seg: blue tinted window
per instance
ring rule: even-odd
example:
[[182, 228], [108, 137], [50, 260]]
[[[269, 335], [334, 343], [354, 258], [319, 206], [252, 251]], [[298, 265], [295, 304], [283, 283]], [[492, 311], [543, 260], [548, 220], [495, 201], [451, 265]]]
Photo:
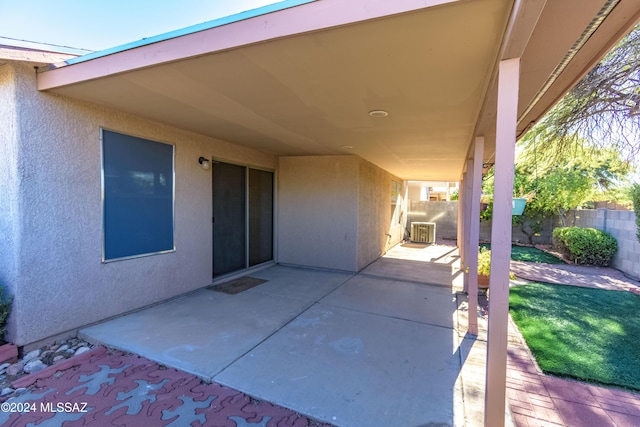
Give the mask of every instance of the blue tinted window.
[[105, 261], [173, 250], [174, 246], [173, 171], [174, 153], [174, 146], [104, 130], [102, 134], [103, 152], [103, 194], [104, 248], [103, 257]]

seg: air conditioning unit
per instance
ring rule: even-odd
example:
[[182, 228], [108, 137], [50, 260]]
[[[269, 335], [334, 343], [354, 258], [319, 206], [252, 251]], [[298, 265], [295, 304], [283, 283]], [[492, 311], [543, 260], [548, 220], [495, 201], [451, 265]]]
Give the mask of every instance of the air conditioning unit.
[[412, 222], [411, 227], [410, 239], [412, 242], [423, 243], [435, 243], [436, 235], [436, 224], [429, 222]]

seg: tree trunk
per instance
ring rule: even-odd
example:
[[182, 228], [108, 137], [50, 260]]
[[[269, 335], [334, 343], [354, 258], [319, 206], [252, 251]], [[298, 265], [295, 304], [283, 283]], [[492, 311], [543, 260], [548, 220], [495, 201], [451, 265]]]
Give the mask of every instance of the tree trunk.
[[522, 233], [526, 235], [528, 239], [528, 243], [532, 245], [533, 245], [533, 237], [535, 234], [535, 232], [531, 231], [531, 233], [528, 233], [525, 228], [525, 226], [526, 220], [520, 224], [520, 226]]
[[563, 227], [567, 227], [566, 222], [566, 211], [563, 209], [559, 207], [558, 210], [558, 214], [561, 220], [562, 226]]

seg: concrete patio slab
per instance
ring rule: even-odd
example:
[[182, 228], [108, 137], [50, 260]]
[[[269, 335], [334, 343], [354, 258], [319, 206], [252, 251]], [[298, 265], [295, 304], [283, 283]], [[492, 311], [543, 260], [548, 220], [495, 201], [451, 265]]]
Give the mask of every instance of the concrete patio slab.
[[457, 318], [456, 311], [457, 307], [456, 296], [450, 288], [417, 284], [415, 283], [368, 276], [358, 275], [321, 300], [322, 303], [344, 308], [439, 326], [451, 328], [456, 326]]
[[371, 264], [361, 272], [361, 274], [388, 278], [393, 278], [400, 280], [446, 287], [451, 288], [453, 280], [462, 275], [454, 272], [451, 265], [426, 262], [422, 261], [399, 259], [383, 257]]
[[[280, 309], [274, 299], [310, 307], [231, 362], [214, 379], [248, 394], [216, 384], [203, 384], [199, 378], [155, 364], [141, 357], [99, 347], [11, 383], [16, 393], [0, 397], [0, 401], [50, 404], [63, 394], [70, 399], [88, 403], [88, 412], [73, 418], [78, 425], [158, 425], [171, 421], [175, 425], [189, 425], [194, 419], [205, 425], [319, 425], [290, 410], [267, 402], [281, 403], [309, 417], [339, 426], [369, 425], [460, 426], [483, 426], [486, 349], [486, 304], [480, 302], [478, 316], [480, 335], [476, 337], [465, 333], [469, 313], [466, 295], [444, 288], [367, 275], [352, 275], [277, 266], [251, 275], [266, 278], [269, 282], [235, 296], [202, 290], [166, 304], [184, 305], [165, 318], [160, 315], [172, 310], [154, 308], [130, 315], [135, 321], [105, 323], [114, 329], [107, 335], [111, 347], [119, 339], [135, 344], [147, 335], [172, 347], [194, 326], [193, 317], [205, 317], [192, 311], [210, 310], [210, 296], [219, 304], [234, 301], [228, 311], [217, 305], [209, 323], [199, 324], [205, 335], [215, 335], [218, 328], [232, 331], [240, 326], [224, 323], [227, 316], [255, 323], [267, 311]], [[640, 425], [639, 393], [543, 375], [514, 324], [509, 322], [506, 425], [575, 425], [594, 420], [603, 425]], [[56, 425], [73, 420], [54, 412], [46, 414], [28, 413], [0, 414], [0, 422], [18, 425], [37, 423]], [[459, 328], [446, 324], [447, 298], [456, 296]], [[178, 364], [160, 351], [154, 359], [171, 366]], [[186, 339], [193, 348], [201, 345], [197, 334]], [[227, 342], [217, 343], [231, 353], [239, 350]], [[419, 262], [425, 251], [408, 256]], [[136, 330], [127, 339], [128, 328]], [[265, 400], [251, 400], [251, 395]]]
[[[383, 425], [472, 425], [482, 418], [483, 412], [474, 396], [483, 396], [482, 365], [484, 345], [458, 330], [456, 280], [462, 277], [452, 274], [458, 257], [454, 247], [412, 246], [392, 250], [359, 275], [283, 266], [276, 266], [250, 274], [269, 281], [236, 295], [229, 295], [204, 289], [157, 306], [82, 330], [81, 335], [84, 339], [142, 355], [156, 361], [232, 387], [251, 396], [291, 408], [311, 418], [342, 426]], [[466, 363], [468, 356], [479, 363]]]
[[441, 241], [437, 244], [417, 243], [407, 242], [397, 245], [386, 254], [383, 258], [391, 258], [407, 260], [414, 260], [433, 263], [453, 265], [459, 262], [459, 258], [458, 249], [454, 241]]
[[318, 303], [214, 378], [217, 382], [294, 410], [319, 420], [345, 426], [395, 425], [400, 426], [453, 425], [455, 384], [460, 370], [460, 359], [457, 334], [452, 329], [350, 310]]
[[353, 276], [353, 274], [320, 270], [307, 269], [303, 268], [276, 265], [267, 269], [250, 274], [250, 276], [267, 280], [269, 281], [247, 291], [251, 293], [265, 293], [276, 296], [281, 296], [300, 299], [310, 303], [317, 301], [335, 289]]
[[87, 341], [106, 344], [115, 348], [132, 352], [210, 380], [215, 374], [277, 330], [309, 306], [302, 300], [246, 292], [236, 295], [228, 295], [208, 290], [202, 290], [154, 307], [81, 330], [79, 336]]
[[397, 280], [448, 287], [457, 290], [463, 288], [463, 276], [459, 268], [459, 258], [456, 246], [409, 243], [404, 243], [395, 247], [382, 257], [377, 260], [359, 273], [365, 275], [389, 278]]
[[[255, 276], [265, 278], [271, 281], [236, 295], [231, 295], [204, 289], [147, 309], [81, 330], [79, 336], [88, 341], [139, 354], [153, 360], [191, 373], [210, 381], [214, 375], [261, 342], [306, 309], [314, 302], [349, 278], [348, 274], [307, 270], [308, 280], [301, 280], [299, 268], [274, 267], [272, 272], [261, 272]], [[287, 292], [295, 297], [281, 296]]]

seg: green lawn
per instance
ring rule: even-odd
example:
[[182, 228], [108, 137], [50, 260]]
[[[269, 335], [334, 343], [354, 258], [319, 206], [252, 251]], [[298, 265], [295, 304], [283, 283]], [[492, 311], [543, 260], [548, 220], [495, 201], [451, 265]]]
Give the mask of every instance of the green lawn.
[[625, 291], [612, 291], [553, 284], [534, 283], [515, 287], [510, 290], [510, 312], [542, 370], [547, 373], [633, 389], [640, 390], [640, 301], [640, 296]]
[[[564, 264], [564, 261], [548, 253], [533, 247], [513, 245], [512, 244], [511, 259], [515, 261], [521, 261], [554, 264]], [[485, 247], [491, 250], [491, 245], [482, 243], [479, 247]]]

